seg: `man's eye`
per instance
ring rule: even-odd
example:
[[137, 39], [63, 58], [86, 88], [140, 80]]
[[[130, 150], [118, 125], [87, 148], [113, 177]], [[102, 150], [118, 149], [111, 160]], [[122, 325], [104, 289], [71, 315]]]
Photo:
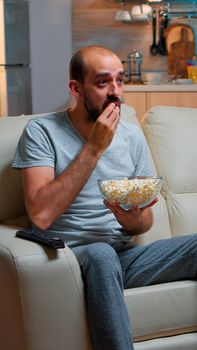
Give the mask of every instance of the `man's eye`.
[[120, 84], [123, 84], [124, 83], [124, 79], [122, 78], [120, 78], [116, 81]]
[[107, 84], [107, 80], [102, 79], [102, 81], [101, 79], [98, 83], [98, 85], [106, 85]]

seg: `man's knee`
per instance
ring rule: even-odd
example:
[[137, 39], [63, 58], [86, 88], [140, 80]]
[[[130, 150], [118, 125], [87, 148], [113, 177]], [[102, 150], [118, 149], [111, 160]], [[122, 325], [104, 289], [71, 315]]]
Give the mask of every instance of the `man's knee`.
[[80, 257], [80, 264], [83, 270], [95, 269], [95, 271], [104, 270], [108, 270], [110, 271], [120, 269], [120, 264], [119, 259], [113, 247], [112, 247], [108, 244], [103, 242], [100, 242], [96, 243], [90, 244], [86, 246], [83, 252], [83, 256]]
[[108, 285], [110, 287], [111, 284], [118, 286], [119, 285], [123, 290], [122, 272], [121, 265], [118, 257], [115, 250], [109, 244], [102, 242], [90, 244], [83, 248], [83, 253], [78, 258], [84, 279], [87, 281], [89, 286], [93, 284], [92, 283], [98, 286]]
[[95, 243], [87, 245], [85, 250], [85, 254], [86, 260], [88, 260], [93, 263], [100, 263], [110, 261], [114, 259], [116, 260], [117, 259], [117, 255], [113, 247], [106, 243], [102, 242], [97, 242], [99, 243]]

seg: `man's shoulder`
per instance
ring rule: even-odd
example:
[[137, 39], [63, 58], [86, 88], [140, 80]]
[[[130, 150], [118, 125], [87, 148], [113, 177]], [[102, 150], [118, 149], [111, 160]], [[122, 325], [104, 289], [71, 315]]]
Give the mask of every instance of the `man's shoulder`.
[[60, 137], [57, 135], [60, 135], [61, 131], [67, 129], [67, 121], [66, 112], [64, 111], [59, 111], [61, 112], [57, 112], [39, 115], [34, 116], [28, 121], [24, 130], [27, 134], [36, 135], [53, 135], [56, 137]]
[[32, 125], [36, 124], [41, 126], [58, 124], [62, 122], [65, 118], [66, 114], [65, 111], [58, 111], [60, 112], [56, 112], [43, 114], [32, 116], [33, 117], [29, 119], [28, 124], [28, 125]]

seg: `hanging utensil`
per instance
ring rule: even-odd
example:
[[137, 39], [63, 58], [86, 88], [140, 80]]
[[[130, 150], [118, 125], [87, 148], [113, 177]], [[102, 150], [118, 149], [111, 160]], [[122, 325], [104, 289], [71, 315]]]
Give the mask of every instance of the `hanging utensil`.
[[167, 19], [166, 13], [165, 13], [161, 10], [159, 10], [159, 41], [157, 47], [158, 45], [158, 50], [160, 55], [165, 55], [167, 54], [165, 40], [165, 30], [167, 26], [168, 22], [168, 17]]
[[153, 37], [153, 42], [150, 48], [150, 51], [152, 55], [156, 55], [158, 52], [158, 47], [156, 43], [156, 22], [157, 18], [156, 17], [156, 10], [154, 10], [152, 14], [152, 21]]

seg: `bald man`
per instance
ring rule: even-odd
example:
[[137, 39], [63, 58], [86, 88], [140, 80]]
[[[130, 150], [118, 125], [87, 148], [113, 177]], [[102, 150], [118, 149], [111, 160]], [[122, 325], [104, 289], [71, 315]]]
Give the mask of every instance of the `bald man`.
[[[196, 235], [155, 242], [145, 247], [136, 246], [133, 242], [133, 237], [149, 230], [153, 221], [151, 207], [156, 201], [142, 209], [136, 207], [126, 211], [117, 203], [113, 205], [103, 200], [98, 188], [97, 179], [137, 176], [151, 176], [152, 172], [146, 144], [143, 134], [137, 126], [120, 121], [121, 100], [124, 86], [124, 73], [122, 63], [115, 53], [103, 47], [89, 46], [81, 49], [74, 54], [70, 63], [70, 91], [76, 102], [72, 108], [29, 121], [21, 137], [12, 166], [22, 169], [23, 184], [27, 209], [34, 230], [61, 238], [72, 249], [78, 260], [81, 269], [85, 287], [88, 318], [94, 350], [133, 350], [132, 332], [123, 294], [124, 288], [128, 288], [166, 282], [186, 277], [191, 278], [196, 274], [196, 259], [191, 259], [192, 250], [197, 250]], [[176, 269], [184, 252], [184, 268]]]

